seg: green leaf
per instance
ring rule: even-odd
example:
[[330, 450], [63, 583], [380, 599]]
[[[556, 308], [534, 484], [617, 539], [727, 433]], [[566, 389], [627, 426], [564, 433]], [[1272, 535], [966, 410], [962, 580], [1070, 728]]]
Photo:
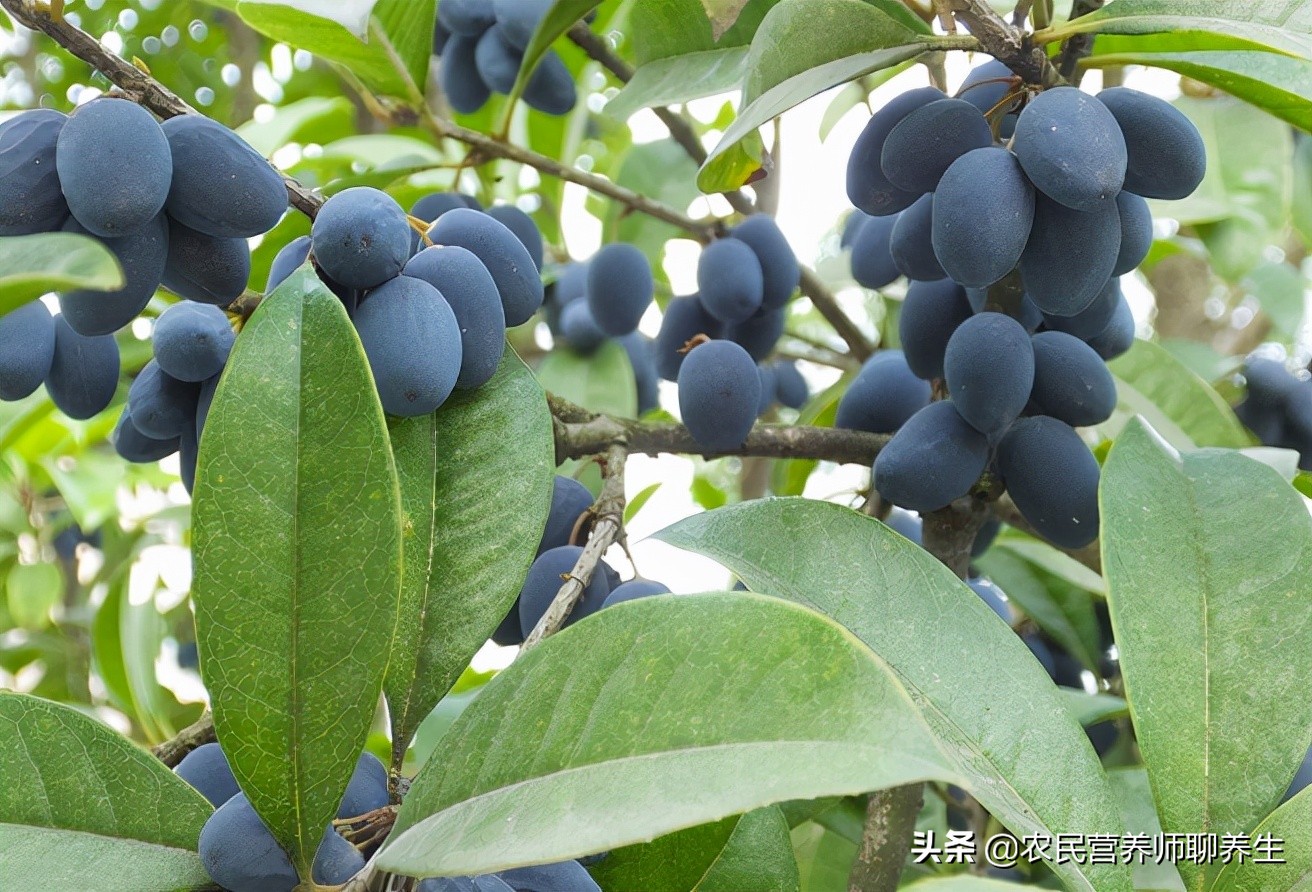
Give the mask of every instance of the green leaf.
[[632, 520], [661, 486], [659, 481], [644, 488], [631, 499], [627, 500], [623, 518], [626, 525]]
[[[1148, 774], [1142, 766], [1108, 769], [1108, 777], [1120, 807], [1127, 834], [1138, 834], [1153, 839], [1163, 833], [1153, 800]], [[1168, 892], [1184, 892], [1184, 885], [1174, 864], [1168, 862], [1156, 863], [1152, 858], [1136, 859], [1133, 868], [1135, 890], [1164, 890]]]
[[[789, 498], [749, 502], [690, 517], [656, 535], [663, 542], [713, 558], [744, 580], [749, 588], [798, 601], [836, 619], [864, 642], [898, 675], [946, 751], [959, 759], [966, 786], [997, 819], [1016, 834], [1120, 832], [1120, 824], [1104, 774], [1084, 734], [1033, 655], [986, 604], [932, 556], [876, 520], [832, 503]], [[1129, 889], [1129, 870], [1123, 865], [1051, 864], [1068, 888], [1109, 892]]]
[[1215, 87], [1257, 107], [1303, 130], [1312, 130], [1312, 61], [1274, 53], [1216, 50], [1212, 51], [1148, 52], [1138, 51], [1121, 43], [1113, 53], [1105, 46], [1083, 61], [1087, 67], [1115, 67], [1139, 65], [1168, 69]]
[[[436, 9], [435, 0], [341, 0], [326, 4], [319, 0], [239, 0], [236, 10], [246, 23], [262, 34], [346, 67], [368, 85], [384, 93], [404, 97], [409, 93], [407, 79], [422, 92], [427, 79]], [[404, 68], [403, 74], [392, 59], [389, 44]]]
[[1163, 33], [1178, 35], [1187, 34], [1189, 40], [1200, 48], [1231, 48], [1271, 50], [1312, 59], [1312, 9], [1301, 3], [1284, 0], [1118, 0], [1112, 4], [1036, 35], [1041, 41], [1059, 40], [1077, 33], [1140, 35]]
[[[1312, 661], [1312, 523], [1300, 497], [1270, 468], [1233, 452], [1212, 450], [1176, 455], [1140, 420], [1126, 427], [1108, 457], [1100, 490], [1103, 558], [1109, 584], [1109, 606], [1136, 735], [1150, 777], [1163, 828], [1170, 833], [1245, 833], [1277, 804], [1312, 742], [1312, 701], [1304, 695]], [[1180, 864], [1188, 889], [1202, 889], [1204, 880], [1197, 865]], [[1236, 770], [1245, 765], [1263, 765], [1261, 772]]]
[[711, 23], [712, 37], [718, 40], [735, 22], [748, 0], [700, 0]]
[[536, 377], [544, 389], [594, 412], [630, 417], [637, 414], [637, 396], [633, 370], [624, 347], [614, 340], [607, 340], [593, 355], [585, 356], [570, 350], [554, 350], [545, 357], [537, 369]]
[[933, 877], [913, 883], [905, 887], [910, 892], [1016, 892], [1017, 883], [964, 874], [943, 877]]
[[108, 892], [169, 892], [210, 886], [210, 881], [195, 851], [201, 828], [212, 810], [203, 797], [155, 758], [99, 722], [71, 708], [23, 694], [0, 692], [0, 807], [0, 889], [60, 890], [91, 889]]
[[888, 667], [834, 622], [797, 605], [744, 592], [637, 600], [603, 611], [541, 643], [492, 680], [445, 737], [442, 754], [419, 773], [401, 809], [393, 834], [374, 861], [384, 870], [418, 876], [475, 874], [617, 848], [784, 800], [851, 793], [953, 774], [898, 680]]
[[398, 484], [383, 416], [364, 353], [340, 301], [304, 266], [259, 305], [237, 340], [213, 403], [202, 444], [194, 501], [194, 604], [203, 678], [211, 697], [216, 731], [243, 791], [304, 876], [361, 752], [376, 707], [397, 618], [401, 558]]
[[1137, 339], [1129, 352], [1107, 363], [1117, 382], [1118, 410], [1111, 420], [1097, 429], [1105, 436], [1114, 439], [1129, 418], [1137, 414], [1145, 417], [1171, 444], [1180, 448], [1203, 446], [1241, 448], [1250, 444], [1249, 437], [1229, 406], [1212, 387], [1184, 366], [1159, 344]]
[[[672, 207], [688, 207], [700, 194], [695, 183], [697, 166], [682, 147], [670, 138], [632, 146], [625, 154], [615, 178], [618, 184]], [[655, 272], [660, 270], [666, 242], [671, 239], [684, 237], [685, 233], [673, 225], [646, 215], [632, 213], [630, 208], [614, 201], [606, 203], [603, 234], [606, 241], [622, 241], [636, 246], [646, 254]]]
[[740, 111], [702, 167], [697, 183], [703, 191], [726, 191], [746, 184], [760, 167], [762, 152], [753, 145], [744, 151], [738, 144], [769, 121], [803, 101], [823, 91], [875, 71], [903, 63], [932, 48], [933, 40], [877, 6], [857, 0], [784, 0], [766, 15], [752, 42], [748, 56]]
[[1232, 861], [1221, 869], [1211, 887], [1214, 892], [1305, 892], [1312, 883], [1312, 790], [1305, 789], [1274, 811], [1253, 830], [1253, 835], [1268, 834], [1285, 842], [1280, 863], [1265, 863]]
[[1121, 698], [1107, 694], [1090, 694], [1075, 689], [1061, 688], [1059, 690], [1068, 707], [1080, 725], [1087, 727], [1112, 719], [1128, 716], [1128, 704]]
[[643, 108], [684, 102], [733, 90], [741, 85], [749, 50], [745, 45], [723, 48], [709, 49], [654, 60], [636, 69], [631, 79], [604, 107], [605, 114], [623, 121]]
[[429, 416], [392, 420], [390, 431], [405, 515], [403, 548], [404, 564], [400, 617], [384, 687], [390, 713], [395, 761], [398, 768], [417, 727], [448, 691], [512, 605], [535, 554], [550, 505], [554, 467], [554, 446], [551, 417], [542, 389], [514, 352], [507, 349], [494, 379], [476, 390], [457, 390], [437, 412]]
[[803, 892], [849, 892], [849, 874], [857, 852], [857, 844], [817, 822], [807, 821], [796, 827], [791, 834]]
[[738, 892], [749, 888], [755, 892], [799, 892], [800, 880], [789, 833], [790, 828], [778, 806], [770, 806], [746, 814], [668, 834], [648, 843], [623, 848], [610, 852], [605, 859], [591, 869], [592, 875], [607, 892]]
[[267, 157], [291, 142], [304, 141], [324, 145], [353, 131], [353, 105], [345, 96], [323, 97], [311, 96], [274, 107], [272, 115], [266, 120], [249, 120], [236, 129], [237, 133], [258, 152]]
[[507, 116], [511, 113], [514, 104], [522, 94], [535, 68], [556, 39], [566, 33], [572, 25], [601, 4], [601, 0], [555, 0], [542, 18], [524, 52], [518, 75], [507, 102]]
[[1288, 263], [1266, 262], [1251, 271], [1245, 283], [1247, 291], [1257, 299], [1263, 310], [1270, 318], [1278, 334], [1292, 341], [1301, 329], [1305, 312], [1305, 295], [1307, 280], [1301, 271]]
[[164, 717], [166, 711], [163, 693], [155, 671], [155, 664], [166, 632], [165, 625], [152, 599], [133, 604], [128, 591], [133, 566], [140, 572], [152, 573], [145, 565], [135, 564], [126, 568], [112, 584], [92, 623], [93, 654], [109, 688], [120, 701], [120, 705], [141, 724], [148, 738], [157, 742], [173, 736], [174, 730]]
[[1040, 540], [1010, 530], [996, 544], [1018, 555], [1064, 581], [1091, 593], [1102, 596], [1106, 595], [1106, 584], [1102, 577], [1067, 554]]
[[49, 563], [25, 564], [16, 563], [9, 571], [6, 582], [7, 597], [9, 614], [19, 628], [34, 630], [45, 628], [51, 621], [51, 611], [60, 602], [63, 592], [63, 578], [58, 566]]
[[74, 289], [113, 290], [123, 287], [123, 274], [117, 259], [98, 239], [75, 233], [52, 232], [21, 236], [0, 237], [0, 316], [5, 314], [49, 292]]

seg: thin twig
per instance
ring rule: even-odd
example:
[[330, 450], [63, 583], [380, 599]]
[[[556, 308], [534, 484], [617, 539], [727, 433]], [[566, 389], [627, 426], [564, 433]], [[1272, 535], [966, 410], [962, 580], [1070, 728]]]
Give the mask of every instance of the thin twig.
[[623, 538], [623, 516], [625, 507], [624, 474], [627, 452], [623, 445], [615, 444], [608, 448], [602, 461], [603, 485], [599, 496], [591, 510], [593, 518], [589, 540], [549, 607], [525, 640], [522, 650], [530, 649], [563, 626], [596, 572], [603, 556], [610, 546]]
[[[1079, 62], [1091, 53], [1095, 36], [1091, 33], [1080, 33], [1070, 36], [1063, 44], [1058, 63], [1058, 69], [1062, 77], [1073, 82]], [[1104, 0], [1075, 0], [1070, 16], [1072, 20], [1100, 9], [1104, 4]]]
[[203, 745], [216, 740], [212, 714], [207, 708], [198, 720], [182, 730], [171, 739], [164, 741], [152, 748], [152, 753], [166, 765], [174, 768], [187, 754]]

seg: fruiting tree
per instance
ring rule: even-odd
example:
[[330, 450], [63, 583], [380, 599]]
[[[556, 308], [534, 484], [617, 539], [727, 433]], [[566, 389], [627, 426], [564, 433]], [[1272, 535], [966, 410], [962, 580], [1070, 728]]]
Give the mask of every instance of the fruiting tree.
[[886, 892], [982, 892], [1022, 885], [1079, 890], [1298, 890], [1312, 869], [1312, 411], [1305, 268], [1312, 237], [1312, 0], [636, 0], [0, 0], [7, 14], [0, 165], [0, 889], [504, 892]]

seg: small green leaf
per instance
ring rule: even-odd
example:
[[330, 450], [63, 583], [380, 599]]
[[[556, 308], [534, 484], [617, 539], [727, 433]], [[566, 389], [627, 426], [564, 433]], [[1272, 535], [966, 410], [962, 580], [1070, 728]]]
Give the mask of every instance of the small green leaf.
[[[1118, 438], [1107, 460], [1101, 490], [1103, 566], [1107, 568], [1111, 617], [1135, 730], [1165, 831], [1184, 833], [1245, 833], [1277, 804], [1312, 742], [1312, 701], [1304, 695], [1312, 663], [1312, 524], [1301, 499], [1272, 469], [1231, 451], [1211, 450], [1176, 455], [1137, 419]], [[1203, 877], [1197, 865], [1180, 864], [1188, 889], [1202, 889]], [[1260, 773], [1233, 769], [1244, 765], [1263, 765]]]
[[7, 577], [6, 586], [9, 615], [18, 627], [30, 630], [40, 630], [51, 623], [51, 611], [60, 602], [63, 592], [63, 577], [57, 565], [46, 563], [33, 564], [14, 564]]
[[570, 350], [554, 350], [545, 357], [535, 373], [543, 389], [595, 412], [634, 418], [637, 411], [637, 395], [633, 370], [624, 347], [614, 340], [608, 340], [593, 354], [585, 356]]
[[1105, 437], [1113, 440], [1130, 417], [1142, 414], [1173, 445], [1183, 449], [1204, 446], [1241, 448], [1250, 444], [1249, 437], [1229, 406], [1212, 387], [1184, 366], [1161, 345], [1137, 339], [1129, 352], [1107, 363], [1117, 382], [1118, 410], [1111, 420], [1098, 428]]
[[100, 240], [81, 234], [57, 232], [20, 236], [0, 237], [0, 316], [5, 314], [49, 292], [78, 289], [113, 290], [123, 287], [123, 274], [117, 259]]
[[553, 43], [588, 13], [600, 6], [603, 0], [555, 0], [542, 17], [528, 45], [525, 49], [517, 78], [510, 94], [506, 112], [509, 117], [514, 104], [522, 94], [535, 68]]
[[1312, 883], [1312, 791], [1306, 788], [1297, 795], [1281, 805], [1253, 829], [1253, 835], [1267, 834], [1284, 842], [1283, 850], [1276, 863], [1233, 860], [1222, 868], [1211, 886], [1212, 892], [1305, 892]]
[[[1121, 829], [1104, 773], [1085, 737], [1045, 672], [1025, 646], [985, 603], [928, 553], [874, 519], [832, 503], [790, 498], [753, 501], [690, 517], [657, 534], [660, 541], [713, 558], [744, 580], [750, 589], [792, 599], [830, 616], [867, 644], [902, 681], [946, 752], [958, 756], [966, 787], [1004, 825], [1016, 833], [1117, 833]], [[1129, 872], [1127, 866], [1046, 862], [1070, 889], [1129, 892]], [[988, 708], [980, 708], [979, 692], [987, 689]]]
[[784, 800], [851, 793], [953, 774], [895, 674], [839, 625], [801, 606], [743, 592], [637, 600], [605, 610], [546, 640], [497, 676], [455, 724], [443, 742], [442, 758], [430, 760], [415, 780], [376, 864], [384, 870], [418, 876], [475, 874], [617, 848]]
[[216, 395], [203, 438], [194, 501], [194, 604], [203, 678], [211, 697], [216, 731], [243, 791], [304, 876], [361, 752], [376, 707], [397, 618], [401, 557], [398, 483], [383, 416], [363, 350], [340, 301], [304, 266], [259, 305], [237, 340]]
[[638, 493], [631, 499], [627, 500], [624, 513], [624, 523], [627, 525], [632, 519], [661, 487], [662, 483], [658, 482], [646, 487]]
[[1108, 694], [1089, 694], [1083, 691], [1062, 687], [1059, 691], [1065, 701], [1067, 706], [1080, 724], [1086, 727], [1108, 720], [1128, 716], [1128, 705], [1124, 699]]
[[541, 388], [514, 352], [507, 349], [495, 378], [476, 390], [457, 390], [435, 414], [392, 421], [390, 431], [405, 513], [404, 564], [400, 619], [384, 686], [392, 725], [394, 756], [398, 766], [418, 726], [446, 693], [512, 605], [535, 553], [550, 506], [554, 464], [551, 416]]
[[195, 851], [201, 829], [212, 810], [202, 796], [155, 758], [103, 724], [72, 708], [22, 694], [0, 692], [0, 825], [0, 889], [89, 890], [111, 892], [170, 892], [208, 887], [211, 883]]
[[750, 889], [754, 892], [798, 892], [800, 885], [797, 863], [793, 853], [788, 824], [778, 806], [770, 806], [746, 814], [668, 834], [648, 843], [616, 849], [590, 871], [606, 892], [734, 892]]
[[166, 710], [162, 689], [156, 676], [155, 665], [166, 630], [164, 621], [156, 609], [153, 599], [134, 604], [127, 594], [133, 566], [139, 567], [138, 572], [152, 572], [142, 563], [125, 567], [111, 583], [109, 592], [96, 613], [92, 626], [93, 654], [107, 686], [120, 701], [119, 705], [137, 719], [149, 739], [158, 742], [173, 736], [174, 730], [164, 717]]

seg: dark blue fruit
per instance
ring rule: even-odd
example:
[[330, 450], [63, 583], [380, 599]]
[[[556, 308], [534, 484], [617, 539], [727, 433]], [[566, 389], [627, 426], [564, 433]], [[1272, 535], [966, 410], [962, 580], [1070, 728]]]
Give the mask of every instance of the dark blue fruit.
[[1059, 419], [1073, 426], [1088, 426], [1101, 423], [1110, 417], [1117, 403], [1117, 394], [1114, 380], [1102, 359], [1095, 350], [1077, 337], [1058, 331], [1047, 331], [1032, 337], [1035, 364], [1034, 385], [1031, 398], [1038, 413]]
[[448, 41], [440, 62], [440, 81], [444, 95], [454, 110], [463, 114], [470, 114], [482, 108], [491, 96], [491, 89], [484, 81], [477, 68], [476, 51], [479, 38], [457, 34]]
[[[537, 557], [528, 572], [519, 597], [520, 631], [526, 638], [544, 614], [565, 582], [565, 577], [572, 572], [583, 550], [581, 546], [568, 545], [546, 550]], [[566, 621], [566, 627], [599, 610], [610, 590], [605, 574], [598, 568]]]
[[467, 208], [451, 210], [442, 215], [430, 229], [428, 235], [434, 244], [451, 245], [465, 248], [477, 256], [491, 274], [500, 294], [507, 326], [512, 327], [522, 324], [532, 317], [543, 302], [543, 286], [536, 267], [528, 251], [509, 228], [486, 214]]
[[271, 264], [268, 278], [263, 294], [270, 294], [297, 269], [305, 263], [311, 249], [311, 236], [300, 236], [285, 245], [275, 256]]
[[182, 381], [201, 382], [218, 374], [222, 371], [235, 340], [235, 335], [227, 316], [222, 310], [212, 305], [188, 301], [183, 301], [168, 308], [156, 321], [152, 337], [154, 357], [163, 371], [172, 377]]
[[558, 116], [567, 114], [574, 106], [577, 100], [576, 89], [573, 78], [563, 61], [553, 50], [548, 50], [543, 56], [527, 81], [523, 94], [524, 101], [530, 106], [544, 113]]
[[878, 455], [874, 463], [874, 484], [880, 495], [892, 504], [922, 512], [936, 510], [967, 494], [985, 470], [989, 455], [987, 439], [962, 419], [950, 401], [939, 401], [926, 406], [905, 423]]
[[503, 94], [510, 93], [516, 81], [522, 60], [522, 52], [510, 44], [505, 38], [500, 28], [493, 26], [486, 31], [478, 39], [475, 49], [475, 63], [480, 78], [491, 90]]
[[961, 417], [982, 433], [991, 438], [998, 436], [1019, 417], [1029, 400], [1034, 381], [1035, 362], [1029, 334], [1015, 319], [1001, 313], [985, 312], [967, 319], [949, 338], [944, 357], [944, 373], [952, 401]]
[[1146, 200], [1130, 192], [1123, 191], [1116, 197], [1121, 233], [1121, 243], [1112, 275], [1118, 276], [1126, 274], [1137, 268], [1147, 255], [1151, 247], [1153, 239], [1153, 229], [1151, 213]]
[[1105, 202], [1088, 212], [1077, 211], [1040, 195], [1036, 199], [1033, 230], [1019, 263], [1025, 290], [1044, 313], [1063, 316], [1075, 316], [1092, 303], [1112, 275], [1120, 249], [1121, 236], [1118, 208], [1114, 201]]
[[79, 420], [87, 420], [104, 410], [112, 400], [117, 386], [120, 368], [120, 356], [117, 343], [112, 336], [83, 336], [74, 331], [60, 315], [55, 320], [55, 344], [52, 363], [45, 381], [48, 394], [56, 406], [69, 417]]
[[499, 877], [516, 892], [601, 892], [600, 888], [591, 878], [579, 861], [567, 861], [558, 863], [510, 869], [498, 872], [495, 876]]
[[1287, 408], [1297, 389], [1297, 379], [1292, 376], [1283, 363], [1259, 357], [1248, 359], [1243, 368], [1243, 373], [1247, 386], [1247, 398], [1255, 405], [1283, 410]]
[[854, 145], [848, 161], [846, 184], [847, 195], [854, 206], [867, 214], [878, 217], [896, 213], [910, 206], [922, 193], [899, 188], [888, 179], [880, 164], [885, 143], [893, 129], [912, 112], [932, 102], [944, 99], [945, 95], [935, 88], [925, 87], [903, 93], [886, 104], [870, 118]]
[[0, 236], [14, 236], [56, 230], [69, 214], [67, 203], [61, 191], [56, 165], [56, 142], [68, 117], [53, 109], [33, 109], [19, 114], [0, 124]]
[[1169, 200], [1186, 198], [1201, 183], [1206, 169], [1206, 155], [1203, 141], [1195, 125], [1178, 109], [1161, 99], [1129, 88], [1119, 87], [1103, 90], [1097, 97], [1111, 113], [1122, 132], [1128, 155], [1124, 184], [1126, 190], [1143, 197]]
[[197, 404], [196, 421], [197, 439], [199, 440], [205, 426], [221, 376], [216, 376], [201, 383]]
[[1289, 787], [1282, 798], [1282, 802], [1287, 801], [1307, 787], [1312, 784], [1312, 749], [1309, 749], [1293, 778]]
[[[1027, 295], [1022, 295], [1020, 306], [1015, 317], [1031, 334], [1044, 323], [1044, 316], [1032, 299]], [[981, 288], [966, 288], [965, 293], [973, 311], [977, 313], [990, 309], [992, 311], [1001, 311], [997, 306], [989, 307], [989, 289]]]
[[194, 426], [199, 392], [198, 384], [176, 380], [163, 372], [153, 358], [142, 369], [130, 387], [128, 399], [132, 412], [134, 425], [145, 435], [158, 440], [165, 440], [180, 437], [189, 426]]
[[38, 299], [0, 316], [0, 400], [19, 400], [35, 392], [50, 372], [55, 352], [55, 321], [44, 304]]
[[698, 260], [697, 279], [701, 301], [707, 312], [724, 322], [741, 322], [757, 311], [762, 305], [764, 289], [762, 268], [754, 252], [746, 243], [731, 237], [716, 240], [704, 248]]
[[1035, 416], [1019, 420], [1000, 441], [997, 456], [998, 468], [1006, 483], [1008, 492], [1022, 515], [1042, 537], [1061, 547], [1080, 548], [1092, 542], [1098, 535], [1099, 519], [1097, 493], [1100, 471], [1097, 461], [1076, 432], [1064, 422], [1045, 416]]
[[607, 608], [619, 603], [657, 595], [670, 593], [670, 589], [662, 583], [651, 580], [641, 579], [635, 579], [624, 583], [613, 589], [603, 602], [602, 609]]
[[336, 815], [340, 819], [355, 818], [389, 805], [387, 778], [387, 771], [382, 762], [370, 752], [361, 753]]
[[654, 341], [639, 332], [634, 332], [617, 339], [628, 355], [634, 373], [638, 415], [642, 415], [659, 406], [659, 377], [656, 371], [654, 356]]
[[[1015, 92], [1012, 81], [1018, 81], [1017, 77], [1003, 62], [996, 60], [990, 60], [972, 69], [965, 78], [958, 93], [959, 98], [975, 106], [983, 115], [996, 110], [1001, 102], [1010, 94]], [[1020, 97], [1014, 97], [1008, 104], [1008, 108], [1014, 108]]]
[[676, 381], [685, 355], [681, 352], [689, 340], [702, 333], [711, 339], [720, 337], [724, 324], [708, 313], [702, 304], [698, 295], [674, 297], [666, 307], [661, 326], [655, 340], [655, 356], [657, 371], [664, 380]]
[[776, 401], [777, 384], [773, 367], [769, 365], [758, 364], [758, 374], [760, 381], [760, 395], [758, 399], [757, 410], [758, 418], [764, 415]]
[[438, 3], [437, 20], [451, 35], [478, 36], [495, 23], [496, 19], [493, 7], [489, 0], [442, 0]]
[[924, 281], [943, 279], [946, 274], [935, 253], [932, 241], [933, 194], [926, 194], [908, 209], [897, 215], [890, 236], [890, 253], [897, 269], [909, 279]]
[[199, 433], [194, 423], [189, 424], [179, 439], [179, 472], [181, 481], [189, 494], [193, 492], [197, 472], [199, 443]]
[[792, 249], [773, 218], [765, 214], [753, 214], [729, 232], [733, 237], [747, 244], [752, 250], [761, 266], [763, 277], [763, 290], [762, 309], [767, 310], [777, 309], [785, 305], [800, 283], [800, 266]]
[[94, 234], [106, 237], [118, 237], [150, 222], [164, 207], [173, 173], [168, 141], [154, 117], [139, 105], [125, 98], [103, 97], [83, 105], [71, 115], [57, 138], [56, 163], [60, 185], [70, 210], [79, 223]]
[[423, 250], [412, 258], [404, 267], [403, 274], [425, 281], [437, 289], [450, 305], [459, 326], [462, 348], [460, 370], [456, 386], [463, 388], [476, 388], [490, 380], [499, 366], [505, 348], [505, 325], [504, 312], [496, 285], [487, 269], [473, 253], [463, 248], [434, 246]]
[[119, 456], [127, 461], [135, 463], [149, 463], [159, 461], [177, 452], [180, 445], [179, 437], [161, 440], [148, 437], [140, 432], [132, 422], [130, 408], [125, 406], [113, 432], [111, 433], [110, 440]]
[[164, 269], [163, 286], [184, 298], [225, 307], [242, 294], [249, 280], [251, 261], [248, 241], [242, 238], [217, 238], [195, 231], [175, 221], [169, 221], [168, 258]]
[[352, 187], [332, 196], [323, 205], [313, 223], [311, 233], [313, 252], [316, 261], [333, 280], [349, 288], [362, 289], [378, 286], [400, 274], [409, 256], [411, 227], [402, 208], [386, 193], [370, 187]]
[[972, 316], [973, 311], [964, 290], [949, 278], [936, 281], [913, 281], [908, 288], [898, 320], [900, 342], [908, 366], [915, 375], [926, 380], [943, 377], [943, 363], [948, 341], [959, 326]]
[[[125, 284], [121, 289], [110, 291], [77, 290], [62, 292], [59, 297], [61, 311], [73, 329], [87, 336], [109, 334], [132, 322], [148, 304], [163, 280], [170, 249], [170, 240], [167, 218], [163, 214], [123, 237], [102, 239], [104, 245], [115, 255], [123, 272]], [[65, 222], [64, 231], [87, 233], [75, 220]]]
[[1031, 99], [1019, 116], [1013, 142], [1017, 158], [1036, 188], [1050, 199], [1075, 210], [1089, 211], [1114, 199], [1125, 183], [1127, 163], [1126, 143], [1116, 119], [1102, 102], [1074, 87], [1057, 87], [1046, 91]]
[[1011, 623], [1010, 607], [1006, 596], [999, 587], [990, 580], [982, 578], [967, 579], [967, 584], [1004, 622]]
[[571, 538], [580, 519], [593, 505], [593, 496], [585, 486], [572, 478], [556, 475], [554, 479], [551, 505], [546, 523], [538, 549], [538, 554], [553, 548], [571, 544]]
[[1050, 677], [1056, 674], [1056, 663], [1051, 650], [1037, 633], [1027, 633], [1020, 636], [1021, 640], [1030, 650], [1043, 669]]
[[774, 363], [777, 399], [781, 405], [794, 409], [801, 409], [810, 396], [809, 386], [794, 362], [790, 361], [779, 360]]
[[189, 752], [174, 769], [175, 773], [203, 795], [216, 809], [241, 792], [227, 759], [219, 744], [211, 742], [203, 745]]
[[900, 535], [919, 546], [923, 546], [923, 522], [918, 514], [893, 506], [884, 522], [888, 526]]
[[564, 340], [579, 353], [590, 354], [599, 348], [607, 339], [606, 333], [599, 326], [588, 303], [584, 301], [576, 301], [565, 306], [560, 312], [560, 333]]
[[353, 320], [372, 371], [383, 409], [390, 414], [409, 417], [429, 414], [443, 404], [455, 387], [462, 363], [461, 333], [455, 314], [443, 295], [427, 282], [407, 276], [398, 276], [370, 292], [358, 308]]
[[288, 194], [281, 176], [266, 159], [229, 128], [201, 115], [186, 114], [167, 120], [161, 125], [169, 144], [173, 161], [173, 176], [165, 208], [171, 217], [186, 226], [214, 237], [251, 237], [262, 234], [277, 224], [288, 204]]
[[[212, 880], [227, 889], [245, 892], [291, 892], [298, 885], [298, 877], [292, 863], [258, 816], [244, 793], [237, 793], [212, 814], [201, 831], [198, 850], [202, 861]], [[351, 844], [329, 827], [325, 832], [314, 860], [312, 873], [315, 883], [330, 885], [342, 884], [364, 866], [364, 859]]]
[[551, 0], [491, 0], [490, 4], [495, 14], [497, 25], [505, 34], [508, 41], [520, 50], [526, 49], [537, 27], [552, 5]]
[[540, 272], [544, 259], [544, 246], [541, 233], [536, 224], [528, 214], [513, 205], [498, 205], [486, 210], [487, 214], [508, 228], [524, 246], [533, 260], [535, 266]]
[[884, 350], [876, 353], [866, 362], [839, 401], [835, 422], [835, 427], [878, 433], [893, 433], [929, 403], [931, 393], [929, 384], [915, 375], [910, 368], [901, 350]]
[[1111, 322], [1123, 298], [1118, 279], [1112, 278], [1099, 292], [1092, 302], [1083, 310], [1072, 316], [1059, 316], [1052, 314], [1044, 314], [1045, 325], [1050, 329], [1067, 333], [1081, 339], [1091, 338], [1104, 331]]
[[989, 515], [977, 533], [971, 549], [971, 557], [978, 557], [985, 553], [996, 538], [1001, 528], [1001, 523], [996, 517]]
[[634, 245], [623, 243], [612, 243], [602, 247], [589, 262], [586, 293], [588, 305], [597, 324], [607, 335], [618, 337], [635, 331], [654, 294], [654, 281], [650, 265], [645, 254]]
[[723, 337], [741, 346], [757, 362], [763, 361], [770, 355], [784, 331], [786, 310], [781, 308], [773, 311], [761, 310], [741, 322], [728, 324], [723, 327]]
[[1087, 339], [1087, 343], [1107, 362], [1127, 352], [1133, 345], [1135, 337], [1135, 323], [1129, 304], [1121, 294], [1111, 320], [1103, 331]]
[[987, 287], [1007, 275], [1019, 261], [1030, 237], [1035, 214], [1035, 192], [1013, 154], [1002, 148], [990, 147], [970, 152], [958, 159], [944, 175], [934, 196], [932, 238], [935, 253], [942, 267], [952, 279], [967, 287]]
[[761, 384], [756, 365], [746, 350], [731, 341], [715, 340], [700, 344], [687, 355], [678, 373], [678, 393], [680, 410], [683, 421], [698, 444], [708, 452], [726, 452], [740, 447], [750, 432], [757, 416]]
[[862, 286], [874, 289], [881, 289], [897, 280], [901, 274], [891, 252], [891, 235], [897, 221], [897, 216], [869, 217], [855, 234], [851, 250], [851, 271], [853, 279]]
[[840, 238], [840, 247], [845, 249], [851, 247], [857, 233], [869, 216], [862, 211], [853, 209], [845, 219]]
[[964, 100], [944, 98], [915, 109], [899, 122], [888, 135], [881, 153], [881, 166], [887, 179], [896, 186], [907, 191], [925, 193], [935, 190], [943, 174], [952, 163], [967, 152], [992, 145], [993, 137], [987, 121], [976, 107]]
[[438, 192], [427, 195], [415, 202], [410, 211], [410, 215], [430, 223], [434, 222], [443, 214], [450, 210], [458, 208], [471, 208], [475, 210], [482, 210], [475, 199], [470, 196], [457, 192]]

